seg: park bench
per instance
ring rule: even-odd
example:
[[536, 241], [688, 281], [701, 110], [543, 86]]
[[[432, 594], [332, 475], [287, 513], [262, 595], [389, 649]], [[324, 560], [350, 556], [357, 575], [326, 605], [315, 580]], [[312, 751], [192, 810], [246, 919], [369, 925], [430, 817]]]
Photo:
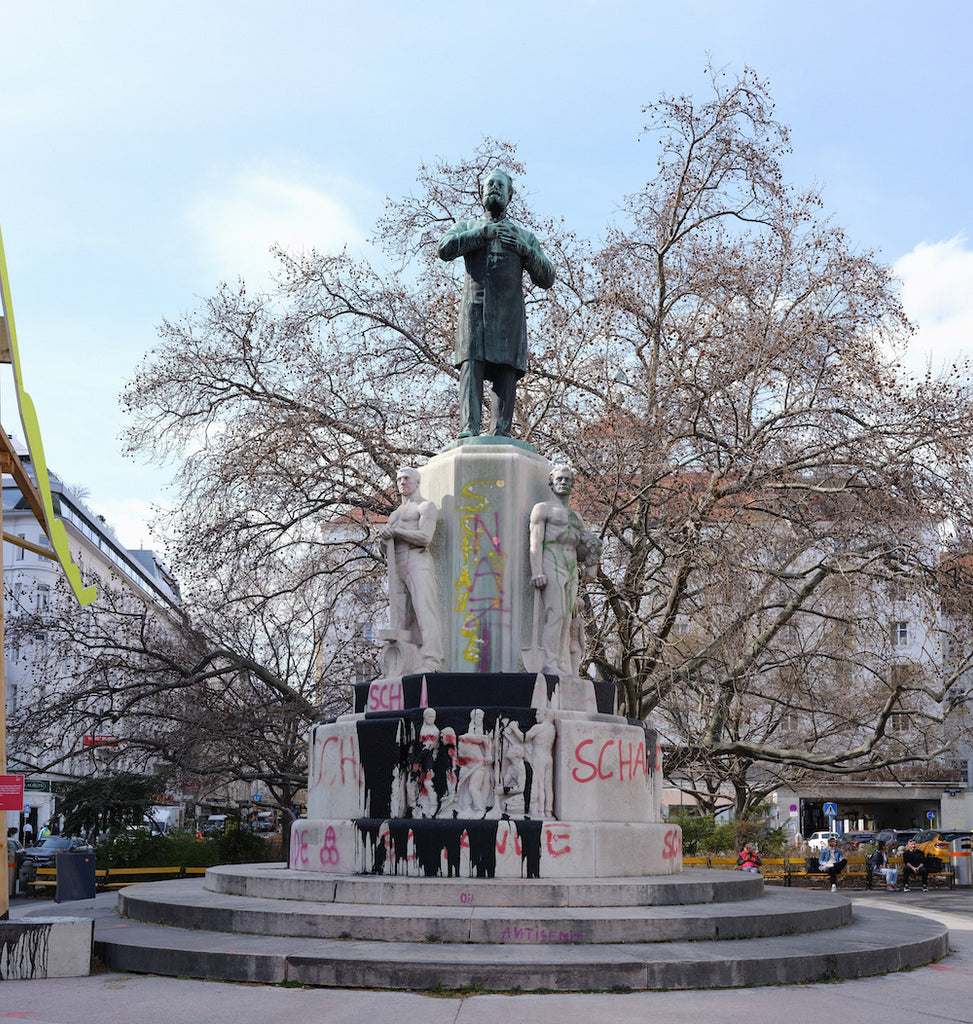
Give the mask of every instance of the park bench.
[[[206, 867], [167, 867], [116, 867], [95, 870], [96, 889], [100, 891], [113, 890], [148, 881], [183, 878], [205, 874]], [[43, 894], [42, 890], [56, 888], [57, 874], [55, 867], [41, 867], [36, 869], [36, 877], [27, 883], [28, 893]]]
[[[766, 881], [790, 886], [804, 882], [820, 882], [827, 877], [825, 872], [807, 871], [807, 859], [803, 857], [765, 858], [760, 871]], [[866, 889], [873, 889], [873, 876], [866, 857], [847, 857], [847, 866], [838, 878], [839, 889], [845, 879], [862, 879]], [[736, 869], [736, 859], [728, 857], [686, 856], [682, 859], [684, 868]], [[952, 888], [955, 883], [955, 875], [946, 865], [942, 870], [928, 872], [929, 880], [939, 879]], [[890, 865], [900, 869], [900, 881], [902, 877], [902, 858], [891, 858]]]

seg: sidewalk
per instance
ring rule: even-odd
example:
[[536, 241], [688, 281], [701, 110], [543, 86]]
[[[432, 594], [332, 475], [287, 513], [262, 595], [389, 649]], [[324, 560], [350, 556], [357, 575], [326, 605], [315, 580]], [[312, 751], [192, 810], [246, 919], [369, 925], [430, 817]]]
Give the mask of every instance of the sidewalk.
[[[346, 1024], [397, 1024], [414, 1019], [425, 1024], [497, 1024], [523, 1020], [535, 1024], [637, 1024], [653, 1019], [670, 1024], [708, 1024], [719, 1021], [745, 1021], [749, 1024], [818, 1024], [826, 1020], [844, 1024], [973, 1022], [973, 890], [900, 893], [859, 892], [846, 894], [857, 902], [876, 902], [882, 906], [943, 921], [950, 928], [952, 953], [942, 963], [902, 973], [835, 984], [705, 991], [614, 994], [438, 996], [382, 991], [285, 988], [106, 973], [85, 978], [0, 982], [0, 1020], [25, 1020], [41, 1024], [208, 1024], [225, 1020], [231, 1024], [265, 1024], [280, 1019]], [[11, 917], [62, 915], [97, 917], [114, 915], [115, 894], [102, 894], [94, 900], [60, 904], [20, 899], [11, 902]]]

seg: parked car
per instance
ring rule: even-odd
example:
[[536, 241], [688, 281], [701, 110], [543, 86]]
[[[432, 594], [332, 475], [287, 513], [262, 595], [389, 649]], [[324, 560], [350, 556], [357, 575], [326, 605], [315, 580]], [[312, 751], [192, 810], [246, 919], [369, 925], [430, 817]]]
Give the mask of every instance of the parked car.
[[808, 838], [807, 843], [809, 848], [816, 851], [820, 851], [827, 847], [829, 840], [832, 838], [836, 839], [840, 845], [842, 837], [838, 833], [831, 831], [817, 831]]
[[875, 842], [882, 841], [886, 842], [888, 855], [892, 855], [904, 848], [910, 838], [914, 838], [918, 831], [917, 829], [885, 829], [878, 832], [876, 836]]
[[24, 857], [25, 846], [16, 838], [11, 836], [7, 838], [8, 856], [8, 860], [14, 862], [18, 871]]
[[936, 856], [948, 863], [949, 857], [950, 844], [956, 839], [966, 837], [971, 837], [971, 832], [967, 830], [923, 830], [916, 834], [915, 839], [918, 849], [928, 856]]
[[23, 860], [25, 864], [29, 862], [35, 867], [54, 867], [56, 854], [67, 852], [90, 853], [94, 852], [92, 846], [82, 837], [49, 836], [36, 845], [28, 848], [24, 851]]
[[874, 830], [855, 830], [844, 833], [841, 839], [842, 845], [851, 849], [857, 849], [866, 844], [872, 844], [876, 842], [877, 834]]

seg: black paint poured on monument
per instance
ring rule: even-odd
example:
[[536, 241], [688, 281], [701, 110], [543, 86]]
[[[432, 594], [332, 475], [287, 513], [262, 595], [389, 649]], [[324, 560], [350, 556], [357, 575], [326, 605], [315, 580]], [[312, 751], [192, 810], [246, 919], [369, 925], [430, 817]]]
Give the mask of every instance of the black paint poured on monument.
[[[377, 712], [356, 723], [359, 756], [364, 782], [364, 808], [368, 819], [392, 818], [393, 785], [402, 785], [410, 774], [414, 775], [424, 767], [428, 758], [421, 749], [420, 736], [424, 708], [399, 712]], [[484, 732], [492, 736], [499, 718], [517, 721], [519, 728], [524, 733], [536, 723], [536, 711], [529, 707], [509, 708], [482, 708]], [[469, 730], [471, 709], [466, 707], [436, 708], [435, 726], [441, 730], [451, 728], [459, 738]], [[446, 794], [449, 757], [441, 744], [433, 759], [433, 780], [437, 800], [441, 801]], [[408, 805], [404, 791], [399, 802], [405, 820], [412, 820], [414, 809]], [[415, 818], [424, 821], [439, 820], [432, 818]]]
[[[402, 718], [398, 715], [393, 718], [387, 718], [357, 723], [360, 762], [364, 781], [364, 806], [369, 817], [384, 818], [391, 816], [391, 797], [393, 780], [397, 774], [396, 769], [403, 770], [402, 751], [398, 739]], [[367, 731], [363, 736], [363, 727], [367, 725]]]
[[522, 859], [526, 868], [526, 878], [538, 878], [540, 874], [541, 834], [543, 822], [536, 820], [515, 820], [515, 825], [520, 843]]
[[[415, 822], [405, 819], [382, 820], [360, 819], [355, 822], [365, 844], [372, 849], [372, 873], [409, 874], [408, 864], [410, 832], [416, 861], [425, 877], [434, 877], [440, 874], [444, 852], [448, 877], [460, 877], [462, 838], [466, 833], [470, 856], [470, 877], [491, 878], [496, 875], [497, 829], [503, 819], [476, 820], [466, 819], [423, 819], [421, 829], [412, 828]], [[514, 821], [526, 878], [539, 878], [543, 821], [517, 820]], [[395, 854], [389, 872], [384, 871], [388, 850], [380, 838], [385, 825]]]
[[[531, 707], [537, 675], [529, 673], [494, 673], [485, 675], [474, 673], [428, 673], [402, 676], [402, 702], [407, 709], [419, 708], [422, 692], [422, 680], [426, 679], [426, 695], [429, 706], [452, 706], [481, 707], [485, 704], [496, 707], [509, 706]], [[614, 712], [615, 688], [613, 684], [595, 680], [588, 680], [594, 691], [598, 713], [610, 714]], [[355, 713], [368, 712], [369, 683], [354, 684]], [[545, 675], [547, 700], [552, 699], [559, 679], [556, 675]]]

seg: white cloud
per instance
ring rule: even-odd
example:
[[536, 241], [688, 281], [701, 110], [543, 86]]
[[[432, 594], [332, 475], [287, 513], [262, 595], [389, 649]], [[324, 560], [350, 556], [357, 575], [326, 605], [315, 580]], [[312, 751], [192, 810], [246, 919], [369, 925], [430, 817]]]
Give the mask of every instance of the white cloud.
[[923, 243], [897, 261], [894, 268], [902, 283], [902, 299], [907, 314], [917, 326], [917, 332], [911, 341], [905, 362], [913, 372], [923, 373], [930, 362], [934, 373], [953, 361], [973, 355], [973, 253], [964, 237], [957, 237], [947, 241], [929, 244]]
[[252, 171], [238, 174], [218, 190], [213, 189], [193, 200], [186, 213], [209, 271], [222, 279], [241, 277], [258, 286], [266, 285], [268, 276], [278, 268], [268, 249], [275, 244], [292, 251], [308, 250], [330, 251], [361, 244], [364, 236], [348, 207], [322, 190], [271, 172]]

